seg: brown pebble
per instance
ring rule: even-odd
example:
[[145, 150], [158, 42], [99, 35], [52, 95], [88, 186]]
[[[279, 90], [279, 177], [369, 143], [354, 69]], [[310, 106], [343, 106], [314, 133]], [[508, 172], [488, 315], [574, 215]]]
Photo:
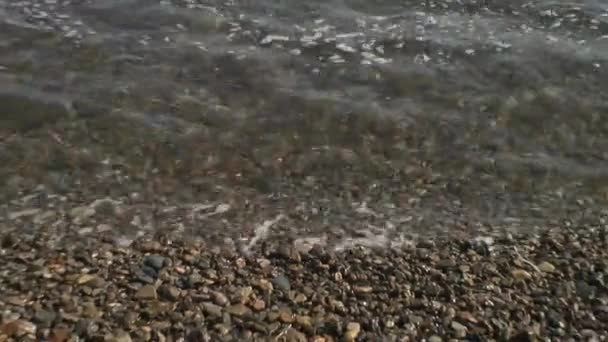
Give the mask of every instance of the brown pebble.
[[136, 300], [137, 299], [146, 300], [155, 299], [157, 298], [157, 294], [156, 289], [153, 285], [147, 285], [140, 288], [135, 295]]
[[227, 296], [220, 292], [216, 291], [215, 290], [212, 294], [214, 303], [218, 305], [223, 306], [227, 305], [229, 302]]
[[250, 309], [246, 306], [243, 304], [239, 303], [234, 305], [229, 306], [226, 308], [226, 312], [230, 313], [232, 315], [237, 316], [239, 317], [244, 316], [250, 313]]
[[32, 334], [32, 335], [36, 333], [36, 326], [32, 323], [27, 321], [21, 320], [15, 320], [2, 324], [0, 327], [0, 331], [5, 334], [11, 337], [17, 337], [22, 336], [28, 334]]
[[473, 323], [477, 323], [479, 321], [469, 312], [465, 311], [458, 313], [458, 316], [461, 320], [466, 321]]
[[354, 286], [353, 289], [355, 293], [364, 294], [371, 293], [373, 290], [374, 289], [370, 286]]
[[279, 320], [284, 323], [290, 323], [294, 322], [294, 316], [290, 308], [286, 307], [281, 307], [279, 310]]
[[222, 308], [219, 306], [210, 302], [203, 302], [202, 305], [205, 312], [206, 313], [212, 316], [221, 317], [222, 315]]
[[82, 274], [77, 280], [77, 284], [82, 285], [86, 284], [95, 279], [96, 277], [95, 275], [87, 274]]
[[528, 280], [532, 278], [532, 275], [528, 272], [524, 270], [520, 269], [516, 269], [511, 272], [513, 277], [514, 278], [518, 280]]
[[67, 328], [56, 328], [52, 330], [51, 337], [51, 342], [63, 342], [67, 341], [70, 337], [71, 331]]
[[154, 252], [159, 251], [163, 248], [162, 247], [161, 243], [157, 241], [144, 241], [139, 245], [139, 249], [143, 252]]
[[312, 319], [310, 316], [300, 315], [296, 315], [295, 320], [297, 324], [298, 324], [305, 329], [309, 329], [312, 328]]
[[83, 305], [83, 309], [82, 313], [84, 317], [92, 319], [95, 319], [101, 316], [97, 308], [93, 302], [88, 302]]
[[252, 305], [254, 310], [259, 311], [264, 310], [266, 306], [265, 302], [262, 300], [260, 299], [258, 299], [254, 301], [253, 305]]
[[304, 303], [307, 299], [306, 295], [305, 295], [302, 293], [298, 293], [293, 300], [295, 304], [296, 302], [297, 304], [301, 303]]
[[307, 342], [307, 340], [306, 335], [295, 329], [291, 328], [286, 332], [285, 337], [287, 342]]
[[273, 284], [269, 281], [265, 279], [260, 279], [260, 280], [255, 283], [255, 284], [260, 290], [268, 292], [272, 292], [273, 290]]

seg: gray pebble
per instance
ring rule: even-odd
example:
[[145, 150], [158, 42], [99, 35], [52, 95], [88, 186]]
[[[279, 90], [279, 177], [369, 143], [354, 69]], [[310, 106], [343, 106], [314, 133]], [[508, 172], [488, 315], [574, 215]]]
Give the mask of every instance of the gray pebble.
[[286, 276], [282, 275], [279, 275], [274, 278], [273, 278], [272, 282], [274, 286], [284, 291], [290, 291], [291, 289], [290, 281], [289, 280]]
[[142, 282], [147, 284], [151, 284], [154, 283], [157, 274], [156, 273], [153, 269], [144, 266], [144, 267], [140, 269], [136, 269], [133, 273], [135, 279]]
[[34, 316], [34, 322], [44, 326], [48, 326], [49, 325], [55, 320], [56, 316], [55, 312], [44, 310], [37, 310]]

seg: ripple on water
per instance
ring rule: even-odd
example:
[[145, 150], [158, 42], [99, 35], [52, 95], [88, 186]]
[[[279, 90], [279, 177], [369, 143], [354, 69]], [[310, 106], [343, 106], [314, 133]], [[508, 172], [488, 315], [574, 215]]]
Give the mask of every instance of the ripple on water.
[[[600, 1], [488, 2], [487, 6], [431, 1], [267, 1], [243, 3], [208, 0], [160, 1], [36, 1], [0, 2], [0, 77], [31, 91], [27, 98], [0, 90], [0, 101], [14, 104], [12, 112], [23, 122], [40, 121], [38, 108], [22, 112], [18, 107], [42, 103], [31, 94], [49, 94], [52, 103], [63, 103], [65, 94], [95, 139], [128, 145], [157, 140], [166, 145], [154, 151], [167, 151], [171, 172], [192, 175], [192, 169], [223, 165], [228, 169], [237, 164], [244, 170], [263, 173], [255, 177], [256, 187], [274, 189], [273, 182], [261, 182], [270, 168], [282, 177], [311, 176], [335, 177], [334, 169], [354, 169], [370, 178], [415, 182], [403, 169], [417, 163], [433, 168], [428, 183], [458, 190], [463, 200], [474, 207], [494, 196], [497, 208], [501, 192], [523, 203], [525, 195], [562, 193], [563, 188], [590, 194], [593, 188], [605, 188], [608, 128], [602, 119], [608, 108], [608, 38], [608, 8]], [[277, 163], [293, 163], [295, 171], [283, 172]], [[177, 155], [185, 160], [178, 167], [170, 162]], [[133, 151], [133, 161], [146, 154]], [[200, 157], [192, 145], [208, 154]], [[379, 234], [378, 244], [389, 239]], [[584, 192], [579, 182], [588, 183]], [[44, 119], [43, 126], [54, 122]]]

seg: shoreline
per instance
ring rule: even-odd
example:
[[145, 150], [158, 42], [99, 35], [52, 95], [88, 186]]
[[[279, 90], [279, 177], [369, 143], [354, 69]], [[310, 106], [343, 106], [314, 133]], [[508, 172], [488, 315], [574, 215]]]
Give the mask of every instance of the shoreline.
[[[535, 233], [503, 234], [483, 239], [448, 237], [410, 241], [394, 248], [355, 246], [338, 251], [336, 247], [315, 245], [319, 240], [261, 238], [246, 254], [239, 243], [209, 243], [181, 233], [159, 230], [131, 241], [111, 238], [115, 232], [81, 230], [86, 226], [87, 206], [70, 210], [74, 218], [61, 214], [57, 220], [68, 219], [73, 227], [43, 223], [44, 211], [12, 212], [13, 226], [22, 230], [1, 229], [1, 252], [4, 261], [0, 274], [0, 287], [7, 290], [0, 300], [0, 341], [76, 341], [77, 337], [89, 341], [224, 341], [398, 341], [505, 340], [530, 341], [547, 338], [599, 341], [608, 336], [608, 290], [603, 281], [607, 269], [607, 227], [562, 227]], [[63, 230], [65, 234], [60, 243], [52, 236]], [[268, 219], [265, 230], [281, 221]], [[252, 232], [262, 234], [262, 223]], [[39, 228], [31, 227], [37, 217]], [[99, 201], [97, 209], [107, 205]], [[209, 212], [219, 211], [214, 205]]]

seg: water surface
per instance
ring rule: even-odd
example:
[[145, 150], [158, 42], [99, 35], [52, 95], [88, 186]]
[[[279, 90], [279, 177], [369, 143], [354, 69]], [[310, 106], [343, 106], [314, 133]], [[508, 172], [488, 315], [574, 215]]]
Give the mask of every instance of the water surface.
[[[304, 1], [156, 1], [150, 0], [80, 1], [0, 1], [0, 99], [5, 111], [0, 131], [5, 140], [3, 177], [18, 173], [16, 162], [33, 159], [32, 176], [43, 180], [51, 174], [78, 174], [83, 177], [104, 165], [127, 168], [134, 176], [163, 175], [192, 192], [188, 196], [211, 196], [206, 184], [238, 184], [240, 191], [293, 202], [342, 199], [346, 202], [392, 203], [391, 210], [452, 224], [455, 217], [487, 222], [528, 222], [529, 227], [601, 210], [608, 200], [608, 5], [601, 1], [395, 1]], [[74, 165], [57, 157], [49, 161], [28, 150], [47, 146], [46, 138], [87, 149], [87, 159]]]

